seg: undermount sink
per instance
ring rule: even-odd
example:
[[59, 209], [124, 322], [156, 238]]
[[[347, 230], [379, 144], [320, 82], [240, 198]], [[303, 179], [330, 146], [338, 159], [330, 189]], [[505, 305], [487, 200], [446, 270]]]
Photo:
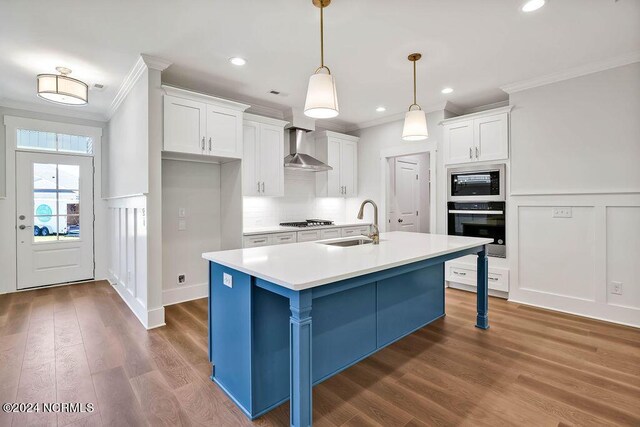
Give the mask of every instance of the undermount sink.
[[357, 246], [361, 245], [370, 244], [374, 241], [367, 238], [353, 238], [353, 239], [334, 241], [317, 242], [325, 245], [345, 247]]

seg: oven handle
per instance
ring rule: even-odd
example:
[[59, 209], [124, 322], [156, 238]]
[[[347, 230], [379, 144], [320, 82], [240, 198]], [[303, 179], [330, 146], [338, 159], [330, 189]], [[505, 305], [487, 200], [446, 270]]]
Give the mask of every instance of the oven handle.
[[483, 214], [484, 216], [485, 214], [492, 215], [500, 215], [504, 213], [502, 210], [452, 210], [447, 211], [450, 213], [457, 214], [464, 214], [479, 215]]

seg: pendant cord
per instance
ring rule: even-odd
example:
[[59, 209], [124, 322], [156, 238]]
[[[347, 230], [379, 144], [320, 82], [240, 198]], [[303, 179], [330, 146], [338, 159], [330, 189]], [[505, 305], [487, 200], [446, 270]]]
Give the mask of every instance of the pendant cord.
[[416, 105], [417, 105], [416, 98], [416, 62], [414, 59], [413, 64], [413, 104]]
[[323, 41], [324, 37], [323, 22], [323, 11], [324, 7], [321, 3], [320, 10], [320, 26], [321, 50], [321, 68], [325, 67], [324, 66], [324, 46]]

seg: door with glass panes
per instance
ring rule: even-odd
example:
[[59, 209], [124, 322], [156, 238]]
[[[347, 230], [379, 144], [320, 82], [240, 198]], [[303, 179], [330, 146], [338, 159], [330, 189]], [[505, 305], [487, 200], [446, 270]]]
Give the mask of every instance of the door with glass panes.
[[22, 289], [46, 285], [94, 279], [93, 218], [93, 158], [88, 156], [26, 151], [16, 151], [16, 186], [17, 288]]

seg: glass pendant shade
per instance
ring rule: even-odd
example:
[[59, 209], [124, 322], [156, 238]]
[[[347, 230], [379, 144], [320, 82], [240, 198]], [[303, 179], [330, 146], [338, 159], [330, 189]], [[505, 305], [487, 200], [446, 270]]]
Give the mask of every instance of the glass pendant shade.
[[52, 102], [68, 105], [84, 105], [88, 103], [88, 85], [83, 82], [65, 75], [45, 74], [41, 74], [37, 76], [37, 94], [39, 97]]
[[316, 119], [330, 118], [338, 116], [339, 112], [335, 80], [331, 74], [317, 73], [310, 76], [304, 111], [305, 115]]
[[405, 115], [404, 127], [403, 128], [402, 139], [406, 141], [416, 141], [423, 140], [428, 138], [428, 133], [426, 115], [424, 111], [419, 109], [408, 111]]

